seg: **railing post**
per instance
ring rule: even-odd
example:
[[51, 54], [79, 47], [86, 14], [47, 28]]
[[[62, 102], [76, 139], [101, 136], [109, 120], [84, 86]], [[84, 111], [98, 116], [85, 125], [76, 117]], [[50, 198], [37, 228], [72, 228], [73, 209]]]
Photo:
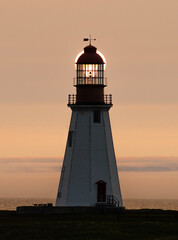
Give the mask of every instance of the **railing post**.
[[112, 104], [112, 95], [110, 93], [110, 104]]
[[69, 94], [68, 97], [68, 104], [76, 104], [76, 95], [74, 94]]

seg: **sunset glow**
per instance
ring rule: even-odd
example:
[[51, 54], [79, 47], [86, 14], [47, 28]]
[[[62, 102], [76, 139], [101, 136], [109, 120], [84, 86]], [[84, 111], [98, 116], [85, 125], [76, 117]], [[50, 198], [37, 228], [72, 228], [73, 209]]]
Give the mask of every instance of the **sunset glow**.
[[75, 61], [75, 66], [76, 68], [76, 64], [79, 58], [84, 52], [85, 51], [82, 51], [76, 56]]
[[104, 66], [104, 71], [106, 67], [106, 60], [103, 54], [97, 50], [97, 54], [99, 54], [101, 58], [102, 58], [104, 63], [105, 63]]
[[[104, 65], [104, 71], [106, 67], [106, 59], [103, 54], [99, 51], [97, 49], [97, 54], [101, 56], [100, 57], [103, 59]], [[85, 51], [82, 51], [76, 56], [75, 61], [75, 70], [76, 68], [76, 64], [79, 58], [84, 52]]]
[[69, 94], [76, 94], [76, 89], [72, 84], [72, 79], [75, 73], [76, 62], [83, 52], [76, 54], [86, 46], [82, 39], [90, 33], [97, 41], [91, 43], [99, 49], [98, 53], [106, 64], [107, 59], [107, 76], [109, 85], [106, 89], [106, 94], [113, 94], [113, 106], [110, 111], [111, 124], [115, 150], [119, 171], [121, 171], [120, 182], [124, 198], [177, 198], [178, 172], [178, 96], [177, 92], [178, 86], [177, 46], [178, 38], [177, 24], [178, 20], [178, 0], [172, 0], [142, 1], [138, 0], [114, 1], [98, 1], [92, 0], [88, 3], [82, 0], [72, 1], [59, 1], [29, 0], [25, 1], [13, 0], [7, 0], [0, 3], [1, 29], [0, 54], [0, 110], [1, 114], [0, 121], [0, 196], [5, 197], [56, 196], [59, 179], [61, 163], [63, 159], [68, 134], [71, 111], [67, 106]]

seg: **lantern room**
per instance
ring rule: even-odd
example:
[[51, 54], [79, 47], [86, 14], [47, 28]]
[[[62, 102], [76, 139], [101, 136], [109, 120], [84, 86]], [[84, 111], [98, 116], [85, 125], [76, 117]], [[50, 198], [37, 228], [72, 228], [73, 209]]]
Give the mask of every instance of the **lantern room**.
[[105, 60], [103, 55], [97, 51], [96, 47], [92, 46], [93, 45], [89, 45], [84, 48], [84, 52], [81, 53], [77, 58], [75, 63], [76, 65], [76, 85], [85, 85], [90, 84], [97, 85], [97, 84], [101, 85], [105, 85], [104, 76], [105, 64]]
[[74, 79], [74, 85], [76, 88], [76, 95], [69, 95], [69, 100], [68, 104], [70, 105], [77, 104], [81, 105], [81, 104], [85, 105], [106, 104], [112, 105], [112, 96], [110, 95], [104, 95], [104, 89], [106, 86], [106, 79], [104, 76], [105, 69], [106, 63], [105, 57], [99, 51], [98, 52], [96, 47], [91, 45], [91, 38], [90, 40], [90, 44], [83, 49], [85, 50], [78, 54], [75, 61], [76, 72], [76, 76]]

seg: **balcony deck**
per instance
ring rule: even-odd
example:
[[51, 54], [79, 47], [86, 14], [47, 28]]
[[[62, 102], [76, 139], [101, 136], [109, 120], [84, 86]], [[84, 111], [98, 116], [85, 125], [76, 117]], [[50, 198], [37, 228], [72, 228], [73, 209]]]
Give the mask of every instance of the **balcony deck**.
[[110, 94], [104, 95], [104, 102], [102, 103], [84, 102], [85, 103], [77, 102], [77, 95], [75, 94], [69, 94], [68, 97], [68, 105], [83, 104], [101, 104], [108, 105], [112, 105], [112, 95]]

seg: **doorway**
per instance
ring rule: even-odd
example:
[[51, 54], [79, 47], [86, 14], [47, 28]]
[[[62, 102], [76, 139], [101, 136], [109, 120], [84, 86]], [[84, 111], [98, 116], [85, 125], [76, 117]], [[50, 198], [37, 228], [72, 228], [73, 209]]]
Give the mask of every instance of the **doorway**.
[[106, 182], [102, 180], [101, 180], [97, 182], [96, 181], [97, 187], [97, 202], [106, 202]]

